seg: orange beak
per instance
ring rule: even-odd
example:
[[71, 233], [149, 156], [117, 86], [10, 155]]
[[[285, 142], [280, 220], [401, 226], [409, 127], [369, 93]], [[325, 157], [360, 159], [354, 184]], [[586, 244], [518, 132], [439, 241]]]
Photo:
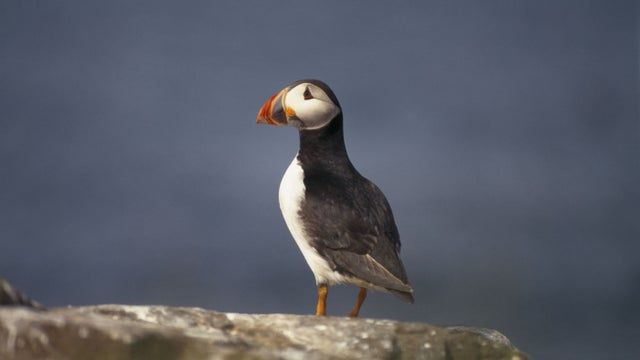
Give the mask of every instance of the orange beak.
[[267, 99], [264, 104], [259, 110], [256, 121], [259, 124], [265, 124], [277, 126], [283, 126], [288, 124], [287, 118], [287, 114], [285, 113], [284, 98], [289, 88], [285, 88]]

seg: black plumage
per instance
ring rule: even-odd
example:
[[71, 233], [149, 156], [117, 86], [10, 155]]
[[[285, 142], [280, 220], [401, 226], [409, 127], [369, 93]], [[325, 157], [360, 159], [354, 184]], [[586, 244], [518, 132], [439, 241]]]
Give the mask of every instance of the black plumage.
[[[329, 264], [333, 270], [341, 274], [384, 289], [409, 302], [413, 302], [412, 290], [408, 283], [406, 272], [399, 256], [401, 245], [398, 232], [391, 209], [384, 195], [377, 186], [360, 174], [349, 161], [344, 142], [342, 113], [339, 113], [328, 125], [316, 130], [300, 130], [300, 147], [298, 158], [304, 173], [305, 196], [300, 209], [300, 216], [310, 240], [311, 245]], [[336, 104], [335, 97], [329, 88], [324, 89]]]

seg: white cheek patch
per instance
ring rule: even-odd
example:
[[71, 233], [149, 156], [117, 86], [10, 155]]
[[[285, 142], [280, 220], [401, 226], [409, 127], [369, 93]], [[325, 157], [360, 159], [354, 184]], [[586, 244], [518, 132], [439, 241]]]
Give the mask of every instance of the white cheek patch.
[[316, 129], [325, 125], [338, 114], [339, 110], [334, 104], [316, 99], [311, 99], [307, 100], [304, 100], [293, 106], [297, 117], [301, 119], [306, 129]]
[[[303, 128], [311, 130], [321, 128], [331, 121], [341, 110], [325, 95], [321, 89], [311, 84], [305, 84], [303, 83], [290, 90], [287, 94], [285, 100], [286, 106], [291, 108], [295, 111], [296, 115], [303, 123]], [[308, 86], [314, 98], [305, 100], [304, 93]]]

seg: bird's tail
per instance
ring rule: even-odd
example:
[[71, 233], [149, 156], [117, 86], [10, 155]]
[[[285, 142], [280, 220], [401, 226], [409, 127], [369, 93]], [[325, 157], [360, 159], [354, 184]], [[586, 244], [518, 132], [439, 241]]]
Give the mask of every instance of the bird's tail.
[[403, 291], [391, 289], [387, 289], [389, 292], [399, 298], [405, 302], [413, 304], [414, 302], [413, 290], [409, 291]]

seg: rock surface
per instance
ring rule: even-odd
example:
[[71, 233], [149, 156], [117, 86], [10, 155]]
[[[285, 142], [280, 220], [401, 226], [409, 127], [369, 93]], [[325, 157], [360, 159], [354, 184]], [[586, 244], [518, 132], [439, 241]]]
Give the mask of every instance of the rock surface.
[[152, 306], [101, 305], [97, 306], [60, 308], [47, 311], [37, 311], [22, 307], [0, 307], [0, 359], [339, 359], [527, 359], [526, 355], [514, 348], [506, 337], [494, 330], [459, 327], [442, 328], [426, 324], [367, 319], [353, 319], [334, 317], [319, 318], [312, 316], [286, 315], [260, 315], [223, 313], [195, 308]]
[[9, 282], [2, 278], [0, 278], [0, 306], [22, 306], [31, 307], [39, 309], [45, 309], [42, 305], [37, 302], [32, 300], [25, 295], [10, 284]]

